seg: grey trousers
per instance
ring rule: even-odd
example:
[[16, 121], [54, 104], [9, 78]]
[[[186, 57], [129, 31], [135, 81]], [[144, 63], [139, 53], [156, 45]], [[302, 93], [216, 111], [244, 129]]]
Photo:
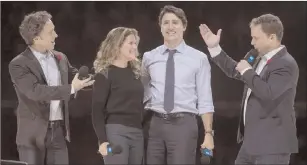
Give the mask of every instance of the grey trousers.
[[109, 144], [117, 145], [121, 146], [122, 150], [123, 151], [119, 154], [110, 155], [104, 156], [104, 164], [106, 165], [110, 164], [125, 165], [131, 164], [138, 165], [142, 164], [144, 152], [144, 144], [143, 131], [140, 129], [126, 126], [119, 124], [107, 124], [106, 127], [106, 132]]
[[187, 114], [182, 117], [174, 119], [168, 120], [153, 115], [150, 124], [149, 129], [149, 133], [147, 151], [147, 165], [153, 165], [164, 164], [167, 162], [168, 165], [179, 164], [191, 165], [195, 165], [195, 160], [198, 136], [198, 127], [196, 117], [188, 114]]
[[43, 164], [52, 165], [67, 165], [69, 164], [68, 155], [68, 151], [66, 141], [64, 135], [64, 130], [63, 126], [57, 125], [52, 128], [48, 128], [48, 129], [45, 140], [46, 147], [44, 151], [38, 148], [34, 145], [32, 147], [24, 146], [18, 146], [19, 157], [20, 161], [26, 162], [30, 165], [45, 165]]
[[282, 154], [278, 154], [260, 155], [251, 155], [247, 153], [244, 145], [242, 145], [235, 161], [235, 165], [249, 164], [256, 165], [271, 165], [275, 164], [282, 165], [288, 165], [290, 162], [290, 154], [288, 153]]

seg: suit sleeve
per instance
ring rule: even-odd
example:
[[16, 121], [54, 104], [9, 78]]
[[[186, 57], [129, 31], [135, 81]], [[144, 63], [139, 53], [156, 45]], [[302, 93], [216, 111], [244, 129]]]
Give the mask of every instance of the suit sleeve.
[[276, 99], [280, 96], [287, 90], [291, 88], [295, 82], [295, 77], [293, 76], [297, 75], [298, 71], [299, 71], [297, 65], [293, 65], [295, 64], [288, 62], [290, 63], [284, 64], [280, 64], [285, 66], [280, 67], [276, 67], [275, 69], [271, 71], [267, 81], [262, 80], [258, 74], [253, 70], [247, 70], [243, 75], [243, 79], [247, 85], [252, 91], [255, 95], [257, 97], [262, 100], [267, 101], [275, 100]]
[[[78, 73], [78, 69], [72, 66], [68, 59], [66, 55], [60, 52], [57, 52], [65, 59], [68, 70], [68, 83], [72, 82], [73, 79], [76, 73]], [[75, 95], [76, 91], [72, 88], [71, 87], [72, 91], [71, 89], [71, 94], [69, 99], [72, 100], [70, 99], [75, 99]]]
[[72, 76], [73, 78], [74, 75], [78, 73], [78, 69], [72, 66], [67, 57], [65, 56], [66, 59], [69, 72]]
[[104, 142], [107, 142], [106, 130], [105, 125], [105, 117], [107, 101], [109, 96], [110, 87], [110, 83], [109, 82], [105, 77], [105, 76], [99, 73], [95, 75], [95, 82], [93, 86], [92, 99], [92, 122], [94, 129], [99, 141], [99, 145], [100, 144]]
[[212, 60], [228, 77], [233, 78], [238, 80], [242, 80], [242, 77], [240, 73], [235, 69], [237, 65], [237, 62], [230, 57], [222, 50], [218, 55], [212, 58]]
[[28, 98], [36, 101], [40, 101], [61, 100], [68, 100], [71, 94], [71, 86], [70, 84], [59, 86], [50, 86], [42, 84], [39, 83], [36, 76], [35, 76], [27, 66], [22, 63], [19, 63], [15, 61], [12, 61], [9, 65], [9, 71], [13, 82], [15, 87], [22, 93], [28, 97]]

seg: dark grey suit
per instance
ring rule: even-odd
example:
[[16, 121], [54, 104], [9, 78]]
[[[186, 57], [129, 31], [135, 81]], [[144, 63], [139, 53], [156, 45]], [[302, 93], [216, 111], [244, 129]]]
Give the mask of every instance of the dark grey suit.
[[[290, 154], [298, 152], [298, 142], [296, 134], [296, 121], [294, 107], [294, 103], [296, 92], [297, 83], [299, 75], [299, 69], [295, 60], [287, 51], [285, 47], [272, 57], [269, 64], [265, 65], [259, 77], [255, 71], [260, 58], [259, 57], [252, 70], [248, 70], [241, 76], [235, 69], [237, 63], [232, 59], [223, 51], [220, 54], [213, 58], [213, 60], [223, 71], [227, 76], [241, 80], [245, 83], [241, 111], [240, 123], [238, 131], [238, 142], [244, 141], [237, 157], [236, 164], [243, 164], [248, 163], [252, 164], [256, 163], [267, 164], [279, 164], [288, 163], [290, 158]], [[247, 93], [249, 87], [252, 91], [247, 103], [246, 112], [246, 122], [244, 127], [243, 123], [243, 111], [244, 103]]]
[[[68, 82], [68, 72], [73, 70], [75, 72], [76, 70], [71, 67], [65, 55], [57, 51], [53, 51], [58, 68], [60, 72], [62, 85], [60, 86], [48, 86], [46, 79], [40, 64], [30, 49], [28, 48], [12, 60], [9, 65], [9, 70], [11, 77], [19, 102], [17, 110], [17, 119], [18, 125], [16, 141], [18, 148], [20, 160], [28, 163], [29, 164], [43, 164], [44, 162], [45, 155], [47, 155], [47, 164], [68, 163], [68, 157], [66, 143], [64, 137], [70, 142], [69, 119], [68, 104], [71, 94], [71, 86]], [[50, 100], [62, 100], [60, 104], [64, 114], [65, 127], [58, 126], [50, 131], [49, 113], [50, 114]], [[64, 151], [58, 153], [54, 151]], [[53, 158], [50, 157], [54, 154]]]

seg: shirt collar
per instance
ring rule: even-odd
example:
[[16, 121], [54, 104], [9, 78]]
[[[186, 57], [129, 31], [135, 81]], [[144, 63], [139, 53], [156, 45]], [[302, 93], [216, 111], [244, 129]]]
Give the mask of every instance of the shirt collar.
[[271, 59], [276, 53], [277, 55], [277, 51], [278, 53], [283, 47], [284, 49], [284, 45], [281, 45], [281, 46], [275, 49], [274, 49], [267, 53], [263, 56], [262, 57], [263, 60], [267, 61]]
[[[173, 48], [177, 50], [177, 53], [183, 53], [186, 45], [185, 41], [184, 40], [175, 48]], [[165, 45], [162, 45], [161, 52], [161, 54], [165, 54], [169, 48]], [[173, 50], [172, 48], [171, 50]]]
[[29, 47], [32, 52], [37, 59], [40, 60], [48, 59], [50, 56], [53, 57], [55, 56], [53, 55], [55, 54], [51, 53], [51, 51], [48, 51], [48, 54], [44, 54], [35, 50], [31, 47]]

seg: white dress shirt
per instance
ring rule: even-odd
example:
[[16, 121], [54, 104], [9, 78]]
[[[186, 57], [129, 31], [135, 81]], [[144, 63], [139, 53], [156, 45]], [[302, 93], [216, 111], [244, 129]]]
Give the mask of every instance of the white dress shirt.
[[[55, 60], [54, 55], [50, 52], [47, 54], [43, 54], [39, 52], [38, 52], [31, 48], [31, 50], [39, 62], [43, 70], [48, 86], [57, 86], [62, 85], [61, 81], [61, 77], [60, 72]], [[61, 108], [60, 104], [60, 100], [51, 100], [50, 103], [50, 111], [49, 120], [52, 121], [59, 120], [63, 120], [62, 108]]]
[[[264, 67], [267, 63], [268, 59], [269, 60], [278, 52], [284, 47], [282, 44], [281, 46], [267, 53], [263, 56], [262, 56], [260, 61], [256, 69], [256, 72], [259, 76]], [[219, 45], [216, 47], [212, 48], [208, 48], [208, 49], [210, 53], [211, 57], [214, 57], [220, 54], [222, 50], [220, 46]], [[248, 99], [251, 93], [252, 92], [250, 88], [248, 88], [246, 97], [244, 103], [244, 110], [243, 119], [245, 125], [245, 121], [246, 107]], [[248, 70], [253, 68], [248, 68], [244, 70], [240, 73], [242, 75]]]
[[[175, 91], [174, 102], [174, 108], [170, 113], [184, 112], [188, 112], [200, 115], [208, 113], [214, 112], [214, 108], [212, 96], [211, 83], [211, 67], [206, 55], [203, 53], [191, 47], [183, 41], [175, 48], [178, 51], [174, 54], [175, 74], [175, 85], [174, 93]], [[145, 52], [142, 61], [142, 69], [147, 76], [143, 76], [142, 79], [145, 91], [144, 100], [146, 103], [145, 109], [150, 109], [160, 113], [167, 113], [164, 109], [164, 99], [166, 64], [168, 57], [167, 48], [164, 44], [150, 51]]]

